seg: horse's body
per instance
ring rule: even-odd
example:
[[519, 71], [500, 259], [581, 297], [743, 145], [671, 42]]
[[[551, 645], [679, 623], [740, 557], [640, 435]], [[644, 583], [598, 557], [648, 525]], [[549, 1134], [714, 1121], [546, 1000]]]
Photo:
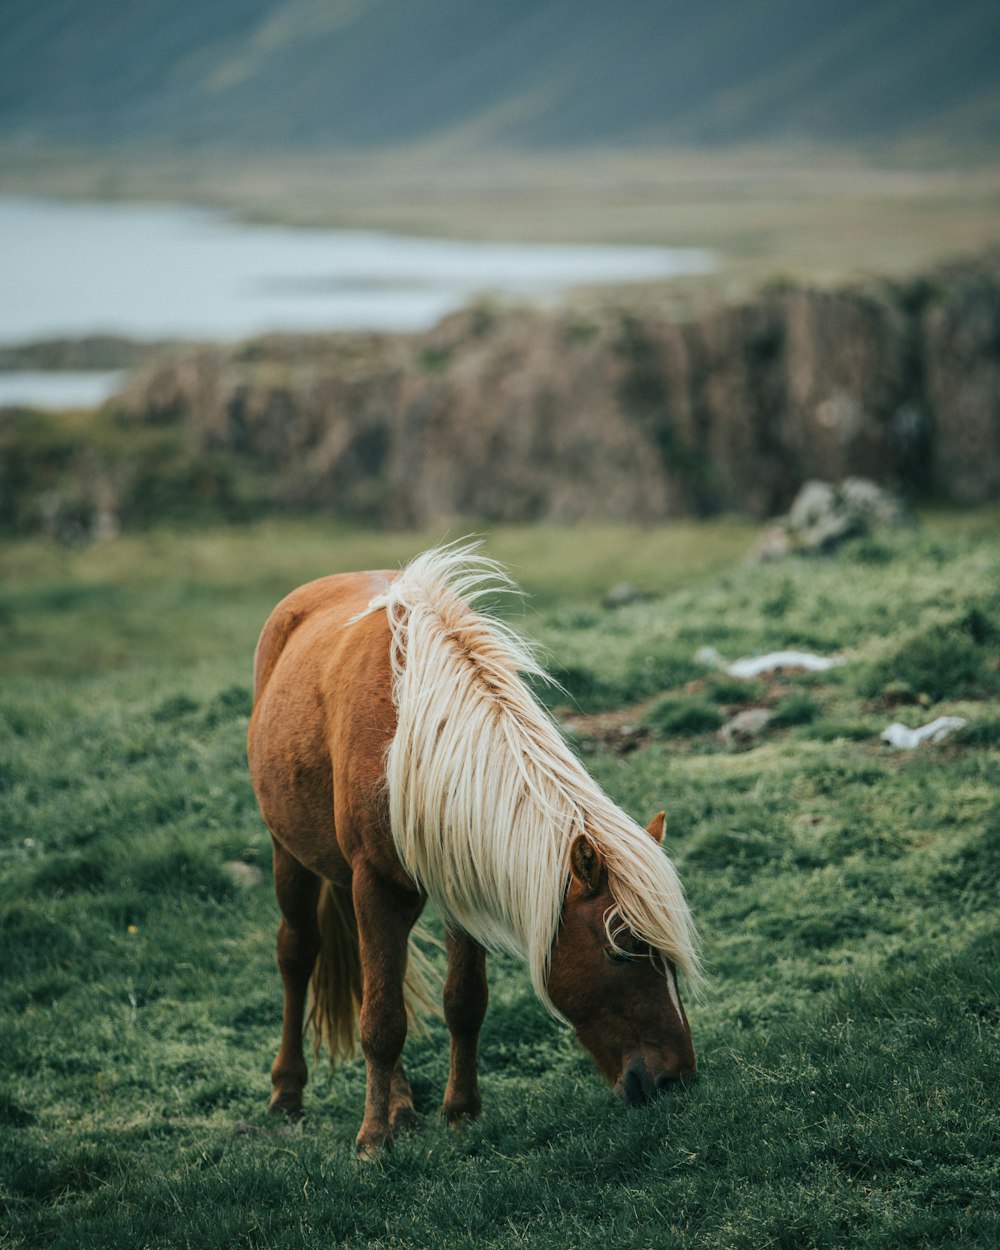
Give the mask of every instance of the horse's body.
[[676, 967], [696, 973], [693, 932], [677, 877], [659, 848], [662, 814], [643, 832], [593, 784], [520, 679], [519, 672], [540, 670], [517, 638], [469, 604], [496, 570], [454, 546], [426, 554], [400, 573], [366, 572], [328, 577], [299, 588], [279, 604], [263, 629], [256, 655], [248, 757], [258, 801], [273, 838], [276, 893], [282, 914], [277, 948], [285, 995], [281, 1046], [272, 1069], [272, 1111], [299, 1114], [307, 1070], [301, 1041], [310, 977], [315, 995], [310, 1020], [335, 1054], [351, 1051], [356, 1013], [367, 1070], [366, 1106], [357, 1148], [372, 1155], [416, 1116], [400, 1058], [410, 1012], [427, 1006], [427, 981], [409, 934], [429, 895], [445, 919], [448, 959], [443, 1008], [453, 1043], [444, 1112], [452, 1124], [479, 1114], [476, 1068], [478, 1034], [486, 1006], [485, 950], [503, 948], [523, 956], [542, 1001], [573, 1024], [581, 1041], [626, 1101], [637, 1102], [693, 1073], [695, 1064], [688, 1025], [676, 988]]

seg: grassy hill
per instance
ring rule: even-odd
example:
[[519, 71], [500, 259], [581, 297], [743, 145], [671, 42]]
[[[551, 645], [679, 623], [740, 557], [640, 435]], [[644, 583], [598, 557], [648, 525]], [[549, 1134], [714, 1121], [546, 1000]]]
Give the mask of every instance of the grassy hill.
[[[519, 966], [494, 958], [482, 1054], [484, 1118], [457, 1134], [437, 1120], [448, 1054], [442, 1025], [407, 1047], [422, 1128], [376, 1165], [359, 1165], [351, 1150], [364, 1096], [360, 1062], [314, 1066], [304, 1122], [293, 1128], [268, 1123], [263, 1113], [281, 1016], [268, 845], [247, 778], [244, 750], [253, 639], [275, 599], [299, 581], [334, 569], [390, 566], [440, 535], [385, 536], [304, 523], [123, 538], [75, 552], [19, 540], [0, 549], [0, 944], [0, 1201], [6, 1247], [405, 1247], [459, 1250], [629, 1246], [754, 1250], [766, 1245], [864, 1250], [997, 1244], [1000, 940], [995, 901], [1000, 829], [996, 783], [1000, 757], [997, 512], [992, 509], [853, 544], [834, 559], [748, 565], [746, 527], [497, 529], [488, 541], [534, 594], [525, 624], [589, 705], [623, 713], [639, 687], [656, 701], [626, 711], [645, 731], [624, 754], [607, 737], [580, 733], [587, 767], [634, 816], [668, 809], [668, 842], [702, 932], [710, 987], [689, 1010], [702, 1075], [681, 1094], [629, 1112], [602, 1085], [569, 1035], [544, 1014]], [[843, 654], [848, 662], [827, 674], [739, 684], [692, 665], [694, 649], [710, 643], [728, 656], [790, 644]], [[915, 725], [945, 712], [967, 716], [970, 728], [944, 745], [898, 754], [879, 744], [878, 732], [892, 718]], [[736, 708], [773, 706], [776, 727], [752, 750], [728, 752], [711, 727]], [[653, 597], [619, 610], [601, 606], [607, 584], [626, 575]]]
[[639, 0], [615, 7], [598, 0], [513, 0], [503, 5], [470, 4], [465, 0], [343, 0], [232, 0], [212, 5], [154, 0], [139, 6], [108, 0], [81, 7], [66, 0], [7, 0], [0, 51], [0, 134], [32, 142], [149, 141], [182, 145], [370, 147], [431, 140], [516, 147], [809, 140], [841, 144], [932, 135], [966, 144], [1000, 137], [1000, 100], [995, 52], [1000, 32], [1000, 11], [981, 0], [956, 0], [945, 7], [930, 0], [762, 0], [752, 5], [716, 0], [694, 6], [675, 0]]

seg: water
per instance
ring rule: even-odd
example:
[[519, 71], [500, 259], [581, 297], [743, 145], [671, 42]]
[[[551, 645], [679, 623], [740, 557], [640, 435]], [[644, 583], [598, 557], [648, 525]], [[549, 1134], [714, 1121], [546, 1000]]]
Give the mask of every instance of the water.
[[12, 343], [106, 332], [142, 339], [201, 338], [231, 340], [273, 330], [420, 330], [481, 292], [496, 292], [543, 299], [554, 298], [574, 285], [659, 279], [711, 269], [710, 254], [696, 249], [472, 243], [351, 231], [305, 230], [240, 224], [216, 212], [180, 207], [67, 203], [0, 197], [0, 342]]
[[0, 406], [26, 406], [54, 410], [81, 407], [96, 407], [119, 390], [126, 374], [122, 371], [62, 371], [56, 372], [24, 371], [20, 372], [0, 372]]
[[108, 333], [143, 340], [178, 338], [230, 341], [270, 331], [382, 330], [415, 332], [430, 325], [484, 292], [550, 302], [575, 285], [654, 280], [711, 269], [710, 253], [697, 249], [476, 243], [351, 231], [309, 230], [241, 224], [218, 212], [184, 207], [77, 203], [0, 197], [0, 343], [19, 344], [45, 339]]

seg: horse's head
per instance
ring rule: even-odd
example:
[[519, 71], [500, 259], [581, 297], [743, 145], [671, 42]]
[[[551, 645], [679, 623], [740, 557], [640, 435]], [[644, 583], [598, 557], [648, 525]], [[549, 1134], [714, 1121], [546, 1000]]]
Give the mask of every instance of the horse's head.
[[[687, 1018], [678, 993], [674, 966], [630, 933], [617, 933], [612, 944], [606, 928], [606, 914], [615, 905], [602, 855], [584, 833], [573, 841], [570, 858], [571, 877], [558, 934], [551, 953], [548, 993], [553, 1003], [575, 1028], [579, 1040], [616, 1091], [630, 1105], [636, 1105], [694, 1075], [697, 1066]], [[658, 843], [663, 835], [664, 817], [661, 812], [646, 829]]]

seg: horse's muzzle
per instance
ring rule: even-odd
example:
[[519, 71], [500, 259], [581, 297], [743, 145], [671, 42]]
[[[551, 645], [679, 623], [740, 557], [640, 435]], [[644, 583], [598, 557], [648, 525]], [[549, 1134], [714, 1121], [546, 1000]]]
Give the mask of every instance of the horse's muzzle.
[[663, 1072], [654, 1079], [640, 1055], [632, 1058], [615, 1087], [616, 1092], [628, 1106], [641, 1106], [662, 1093], [668, 1093], [680, 1087], [682, 1083], [680, 1078], [668, 1072]]

